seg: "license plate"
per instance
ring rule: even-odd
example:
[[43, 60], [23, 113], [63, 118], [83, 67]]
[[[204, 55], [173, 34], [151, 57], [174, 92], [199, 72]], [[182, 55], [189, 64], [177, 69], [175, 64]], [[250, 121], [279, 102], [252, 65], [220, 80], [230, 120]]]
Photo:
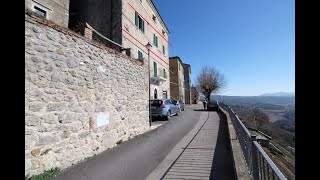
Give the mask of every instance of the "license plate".
[[156, 109], [156, 107], [151, 107], [151, 109]]

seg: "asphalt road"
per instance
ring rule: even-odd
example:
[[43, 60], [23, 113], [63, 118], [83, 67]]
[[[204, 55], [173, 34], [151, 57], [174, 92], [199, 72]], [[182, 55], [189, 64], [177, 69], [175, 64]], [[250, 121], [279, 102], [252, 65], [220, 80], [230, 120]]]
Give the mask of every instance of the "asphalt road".
[[85, 162], [80, 163], [60, 173], [55, 179], [60, 180], [104, 180], [110, 179], [125, 180], [125, 179], [136, 180], [145, 179], [157, 166], [175, 146], [188, 132], [192, 130], [195, 125], [199, 120], [201, 111], [194, 111], [197, 109], [201, 109], [203, 105], [195, 105], [187, 107], [179, 116], [174, 116], [167, 122], [158, 128], [136, 137], [115, 147], [100, 154]]

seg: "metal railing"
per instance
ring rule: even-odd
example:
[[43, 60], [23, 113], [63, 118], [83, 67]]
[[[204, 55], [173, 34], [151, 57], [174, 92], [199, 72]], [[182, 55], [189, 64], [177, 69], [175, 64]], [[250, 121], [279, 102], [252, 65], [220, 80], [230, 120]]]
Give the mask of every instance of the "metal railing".
[[235, 129], [236, 135], [242, 150], [245, 161], [250, 175], [253, 180], [269, 179], [276, 180], [274, 179], [286, 180], [285, 176], [282, 173], [273, 162], [260, 145], [256, 140], [256, 135], [252, 135], [244, 125], [236, 114], [228, 105], [221, 103], [220, 102], [220, 106], [229, 113], [231, 121]]

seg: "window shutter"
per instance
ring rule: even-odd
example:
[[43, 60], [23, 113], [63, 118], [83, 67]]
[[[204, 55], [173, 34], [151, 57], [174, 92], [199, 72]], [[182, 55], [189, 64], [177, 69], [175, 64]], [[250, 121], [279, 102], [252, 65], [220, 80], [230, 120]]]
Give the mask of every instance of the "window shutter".
[[138, 28], [139, 23], [138, 14], [139, 13], [135, 12], [135, 24]]
[[158, 48], [158, 37], [156, 35], [156, 45]]
[[157, 77], [157, 64], [158, 63], [154, 62], [154, 77]]
[[141, 53], [138, 49], [138, 59], [142, 60], [143, 58], [143, 56], [142, 51]]
[[153, 35], [153, 42], [155, 46], [156, 44], [156, 37], [154, 33]]
[[142, 29], [141, 29], [143, 33], [145, 32], [144, 25], [144, 20], [141, 20], [142, 24], [141, 22], [142, 26]]
[[163, 54], [165, 54], [165, 48], [163, 44], [162, 48], [163, 46]]

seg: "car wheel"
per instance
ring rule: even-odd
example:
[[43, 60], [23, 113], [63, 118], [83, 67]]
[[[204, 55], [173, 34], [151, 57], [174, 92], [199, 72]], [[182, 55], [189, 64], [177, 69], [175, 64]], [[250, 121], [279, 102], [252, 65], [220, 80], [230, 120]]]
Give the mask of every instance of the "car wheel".
[[170, 115], [171, 115], [170, 111], [167, 112], [166, 120], [169, 120], [170, 119]]

